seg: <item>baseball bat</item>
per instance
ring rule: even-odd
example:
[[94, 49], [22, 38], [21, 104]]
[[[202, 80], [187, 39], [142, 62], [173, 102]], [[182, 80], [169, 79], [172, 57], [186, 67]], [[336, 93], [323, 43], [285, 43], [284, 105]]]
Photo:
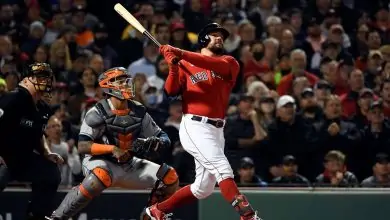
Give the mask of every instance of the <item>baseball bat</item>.
[[123, 4], [118, 3], [114, 5], [114, 10], [120, 15], [131, 25], [141, 33], [147, 37], [151, 40], [159, 47], [161, 46], [160, 42], [159, 42], [155, 39], [153, 35], [152, 36], [134, 16], [122, 5]]
[[[122, 4], [118, 3], [114, 5], [114, 10], [122, 17], [131, 25], [137, 30], [145, 36], [151, 40], [159, 47], [161, 46], [161, 43], [155, 39], [153, 35], [147, 30], [144, 27], [125, 7]], [[178, 58], [173, 58], [175, 59], [171, 62], [175, 64], [180, 64]]]

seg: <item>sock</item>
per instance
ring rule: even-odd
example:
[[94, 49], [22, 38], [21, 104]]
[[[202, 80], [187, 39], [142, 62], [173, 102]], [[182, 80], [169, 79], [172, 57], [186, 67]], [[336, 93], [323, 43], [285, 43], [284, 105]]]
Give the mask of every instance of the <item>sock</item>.
[[240, 215], [244, 220], [251, 219], [252, 219], [253, 214], [255, 213], [251, 206], [244, 195], [240, 194], [240, 193], [237, 186], [232, 178], [222, 180], [219, 184], [220, 189], [221, 193], [226, 201], [234, 207], [234, 208]]
[[190, 185], [188, 185], [184, 187], [175, 192], [171, 197], [166, 200], [162, 202], [157, 204], [157, 208], [161, 211], [165, 213], [169, 213], [173, 211], [176, 208], [180, 207], [184, 205], [190, 204], [196, 201], [197, 201], [197, 199], [193, 194], [190, 189]]
[[232, 201], [234, 201], [236, 196], [240, 194], [238, 188], [236, 184], [232, 178], [227, 178], [229, 179], [222, 180], [219, 184], [220, 190], [222, 194], [222, 195], [227, 202], [232, 203]]

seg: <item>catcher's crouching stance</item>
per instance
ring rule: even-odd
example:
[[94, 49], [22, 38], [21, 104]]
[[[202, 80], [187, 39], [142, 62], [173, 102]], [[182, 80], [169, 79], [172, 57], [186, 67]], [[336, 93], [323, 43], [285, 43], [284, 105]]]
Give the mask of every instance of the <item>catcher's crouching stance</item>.
[[109, 97], [98, 102], [86, 115], [82, 124], [79, 136], [79, 152], [86, 155], [83, 161], [83, 170], [85, 178], [81, 184], [68, 193], [62, 202], [49, 219], [67, 219], [73, 216], [86, 207], [91, 200], [107, 188], [112, 186], [125, 188], [140, 189], [153, 188], [148, 205], [164, 200], [174, 193], [178, 187], [178, 177], [176, 171], [171, 167], [165, 164], [159, 165], [144, 159], [137, 158], [132, 155], [144, 155], [150, 152], [154, 152], [160, 147], [171, 145], [167, 135], [158, 127], [142, 105], [132, 100], [133, 95], [133, 86], [124, 68], [113, 68], [101, 74], [99, 78], [99, 85]]

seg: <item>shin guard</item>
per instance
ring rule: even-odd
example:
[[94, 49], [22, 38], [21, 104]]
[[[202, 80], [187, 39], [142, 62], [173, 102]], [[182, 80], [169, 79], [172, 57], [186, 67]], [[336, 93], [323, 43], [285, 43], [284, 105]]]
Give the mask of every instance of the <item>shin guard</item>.
[[53, 213], [51, 217], [54, 219], [64, 220], [74, 216], [75, 215], [88, 205], [91, 200], [95, 197], [100, 195], [102, 191], [111, 185], [111, 178], [107, 171], [100, 168], [95, 168], [83, 181], [79, 186], [73, 188], [66, 196], [60, 205]]

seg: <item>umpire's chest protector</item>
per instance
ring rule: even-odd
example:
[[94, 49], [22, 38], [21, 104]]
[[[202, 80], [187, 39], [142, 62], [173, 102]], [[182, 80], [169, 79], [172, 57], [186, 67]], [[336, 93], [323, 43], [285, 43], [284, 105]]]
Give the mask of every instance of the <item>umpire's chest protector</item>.
[[142, 121], [146, 113], [145, 107], [137, 104], [131, 101], [128, 102], [130, 111], [125, 114], [119, 114], [114, 112], [110, 107], [110, 106], [105, 98], [96, 104], [96, 107], [101, 116], [103, 117], [105, 129], [102, 136], [102, 142], [108, 144], [112, 144], [123, 149], [130, 149], [133, 140], [139, 137], [142, 127]]

